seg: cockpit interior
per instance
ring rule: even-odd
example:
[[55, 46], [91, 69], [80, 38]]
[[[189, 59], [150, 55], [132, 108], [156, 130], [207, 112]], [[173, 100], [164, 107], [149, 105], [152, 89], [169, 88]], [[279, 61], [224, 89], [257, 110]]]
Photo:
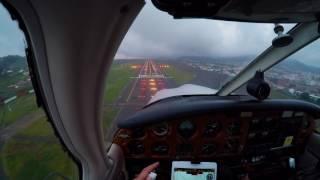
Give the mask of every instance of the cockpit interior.
[[242, 97], [231, 97], [224, 99], [218, 99], [208, 96], [192, 97], [185, 97], [168, 99], [163, 102], [152, 104], [125, 121], [119, 123], [119, 128], [115, 134], [113, 144], [119, 146], [123, 151], [129, 179], [133, 179], [144, 167], [158, 160], [161, 165], [157, 170], [159, 179], [171, 179], [171, 165], [173, 161], [189, 161], [196, 164], [202, 162], [218, 162], [217, 179], [241, 179], [246, 173], [250, 173], [250, 179], [289, 179], [306, 178], [305, 174], [299, 174], [312, 164], [305, 158], [306, 149], [311, 148], [310, 154], [315, 155], [317, 150], [313, 149], [309, 141], [312, 139], [315, 120], [319, 118], [319, 108], [310, 104], [301, 101], [281, 100], [267, 100], [263, 102], [259, 102]]
[[[118, 180], [179, 180], [183, 179], [200, 180], [320, 180], [320, 136], [319, 132], [320, 106], [314, 103], [296, 99], [284, 99], [268, 98], [273, 87], [265, 78], [264, 73], [291, 55], [320, 38], [320, 27], [319, 20], [320, 0], [285, 0], [281, 1], [271, 0], [153, 0], [149, 1], [139, 0], [77, 0], [1, 0], [3, 4], [8, 10], [26, 36], [26, 54], [32, 82], [38, 105], [44, 109], [48, 118], [65, 150], [76, 163], [79, 170], [79, 178], [85, 180], [113, 179]], [[106, 88], [111, 87], [106, 78], [121, 42], [145, 3], [177, 22], [187, 19], [204, 19], [216, 22], [270, 23], [273, 29], [271, 38], [267, 38], [268, 47], [252, 59], [240, 70], [237, 65], [231, 65], [240, 72], [230, 72], [230, 77], [226, 83], [219, 82], [219, 90], [195, 85], [184, 85], [171, 89], [164, 88], [149, 96], [150, 100], [129, 116], [111, 124], [111, 129], [103, 130], [102, 115], [109, 106], [104, 106], [103, 101]], [[149, 74], [128, 75], [131, 85], [139, 80], [160, 79], [164, 77], [155, 63], [149, 59], [138, 65], [143, 73], [144, 68]], [[156, 29], [151, 25], [146, 27], [145, 35], [150, 34], [159, 29], [170, 30], [167, 26]], [[234, 93], [241, 87], [245, 90], [246, 94]], [[219, 41], [214, 44], [216, 49], [226, 41]], [[197, 40], [199, 33], [187, 35]], [[149, 165], [158, 161], [156, 168], [150, 169]], [[122, 111], [123, 103], [114, 103]], [[137, 41], [144, 35], [137, 36], [130, 40]], [[262, 28], [257, 34], [268, 34]], [[154, 25], [161, 21], [150, 19]], [[169, 41], [170, 37], [165, 36], [160, 38]], [[158, 42], [147, 45], [153, 48]], [[161, 50], [171, 49], [164, 45]], [[250, 28], [247, 28], [248, 35], [252, 33]], [[235, 48], [229, 48], [228, 52], [235, 51]], [[229, 34], [233, 39], [238, 35]], [[105, 140], [105, 134], [109, 135], [109, 139]], [[121, 99], [120, 95], [111, 98]], [[212, 78], [205, 75], [204, 80]], [[180, 30], [176, 36], [184, 33]], [[244, 42], [241, 46], [249, 45]], [[206, 68], [207, 64], [200, 67]]]

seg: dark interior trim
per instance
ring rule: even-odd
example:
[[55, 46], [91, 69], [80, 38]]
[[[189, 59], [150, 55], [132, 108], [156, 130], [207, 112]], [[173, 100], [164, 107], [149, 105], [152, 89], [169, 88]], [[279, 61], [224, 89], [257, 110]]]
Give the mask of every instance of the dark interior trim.
[[119, 128], [133, 128], [152, 124], [167, 120], [204, 114], [225, 111], [248, 111], [277, 110], [282, 111], [280, 110], [300, 111], [308, 113], [314, 116], [320, 116], [320, 107], [314, 104], [299, 100], [285, 100], [273, 99], [263, 101], [251, 100], [245, 100], [227, 99], [223, 100], [219, 99], [216, 99], [216, 96], [191, 96], [157, 103], [151, 106], [143, 109], [127, 119], [121, 120], [117, 123]]

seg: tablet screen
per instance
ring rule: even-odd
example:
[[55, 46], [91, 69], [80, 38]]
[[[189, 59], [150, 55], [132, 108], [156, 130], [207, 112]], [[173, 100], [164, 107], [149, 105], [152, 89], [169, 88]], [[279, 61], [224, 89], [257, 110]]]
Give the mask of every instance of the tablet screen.
[[175, 168], [174, 171], [174, 180], [215, 180], [216, 173], [214, 169], [195, 169], [179, 168]]
[[217, 167], [216, 163], [208, 162], [202, 162], [198, 164], [192, 164], [191, 162], [185, 161], [174, 161], [172, 164], [172, 180], [216, 180], [217, 171]]

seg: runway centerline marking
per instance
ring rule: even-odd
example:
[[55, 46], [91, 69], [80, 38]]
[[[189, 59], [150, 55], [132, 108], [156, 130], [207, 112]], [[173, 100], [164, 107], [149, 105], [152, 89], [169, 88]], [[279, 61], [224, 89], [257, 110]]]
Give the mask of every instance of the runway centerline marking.
[[[130, 99], [132, 95], [133, 91], [136, 86], [137, 82], [138, 82], [139, 78], [137, 78], [134, 83], [132, 87], [126, 100], [127, 103]], [[140, 70], [139, 74], [138, 75], [139, 77], [142, 73], [142, 69], [143, 71], [148, 61], [146, 61], [143, 66]]]

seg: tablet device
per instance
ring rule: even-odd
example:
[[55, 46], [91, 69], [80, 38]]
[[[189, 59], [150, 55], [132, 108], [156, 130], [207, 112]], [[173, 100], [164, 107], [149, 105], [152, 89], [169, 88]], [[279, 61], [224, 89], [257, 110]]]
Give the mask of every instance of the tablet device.
[[214, 162], [206, 162], [192, 163], [189, 161], [173, 161], [172, 164], [171, 180], [216, 180], [217, 174], [217, 164]]

